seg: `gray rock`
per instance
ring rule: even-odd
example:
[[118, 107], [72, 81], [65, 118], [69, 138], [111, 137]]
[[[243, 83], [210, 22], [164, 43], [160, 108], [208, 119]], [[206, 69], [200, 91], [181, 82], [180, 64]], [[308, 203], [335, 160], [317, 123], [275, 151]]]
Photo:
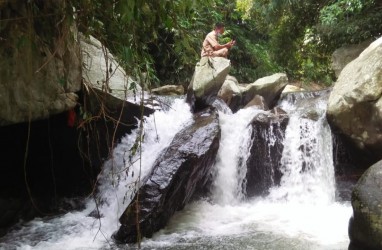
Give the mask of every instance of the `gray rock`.
[[191, 82], [188, 88], [187, 95], [187, 101], [191, 106], [194, 111], [200, 110], [212, 104], [225, 80], [229, 72], [230, 68], [230, 61], [224, 58], [220, 57], [215, 57], [211, 58], [207, 57], [203, 57], [196, 65], [194, 74]]
[[[0, 126], [46, 118], [50, 115], [59, 113], [73, 108], [77, 102], [77, 96], [74, 92], [80, 91], [81, 85], [81, 55], [75, 27], [69, 18], [61, 20], [60, 25], [56, 27], [57, 21], [53, 18], [48, 20], [34, 20], [35, 24], [28, 26], [16, 21], [2, 23], [2, 37], [7, 38], [1, 43], [0, 50]], [[11, 2], [0, 5], [0, 12], [3, 18], [12, 18], [26, 15], [24, 4], [12, 4]], [[65, 1], [45, 1], [43, 10], [49, 14], [58, 10], [66, 8]], [[44, 21], [44, 25], [51, 25], [54, 30], [60, 27], [59, 31], [47, 34], [33, 28], [43, 24], [39, 23]]]
[[100, 41], [93, 37], [85, 37], [84, 35], [80, 35], [83, 64], [83, 77], [85, 85], [102, 90], [122, 100], [125, 100], [129, 93], [133, 92], [133, 90], [138, 91], [142, 91], [138, 81], [136, 81], [127, 75], [123, 68], [119, 64], [107, 48], [103, 47]]
[[352, 196], [353, 217], [350, 219], [349, 228], [349, 235], [351, 242], [349, 249], [382, 249], [382, 161], [379, 162], [370, 167], [362, 176], [356, 185], [353, 191]]
[[[164, 227], [175, 212], [181, 209], [189, 202], [195, 191], [203, 188], [206, 184], [218, 150], [220, 138], [220, 130], [218, 122], [218, 116], [216, 112], [207, 111], [195, 115], [193, 123], [181, 131], [177, 133], [169, 147], [165, 149], [157, 159], [155, 163], [152, 171], [144, 181], [139, 191], [139, 201], [136, 195], [120, 218], [121, 226], [114, 238], [120, 242], [137, 242], [140, 237], [151, 237], [153, 233]], [[136, 209], [138, 206], [138, 210], [140, 234], [137, 231], [137, 220]]]
[[346, 45], [334, 51], [332, 55], [332, 64], [331, 66], [335, 73], [336, 77], [340, 77], [339, 76], [344, 67], [349, 63], [358, 57], [364, 49], [365, 49], [370, 45], [371, 41], [367, 40], [359, 44]]
[[246, 85], [242, 91], [243, 99], [243, 104], [244, 106], [253, 99], [255, 95], [259, 95], [263, 97], [267, 106], [273, 108], [281, 94], [283, 90], [288, 83], [288, 79], [285, 73], [277, 73], [270, 76], [264, 77], [257, 80], [253, 83]]
[[264, 110], [268, 110], [269, 109], [265, 102], [264, 98], [262, 96], [256, 95], [255, 96], [244, 108], [252, 107], [256, 107], [256, 108]]
[[151, 90], [152, 93], [158, 95], [184, 95], [184, 87], [181, 85], [165, 85]]
[[382, 158], [382, 62], [382, 37], [374, 42], [356, 59], [350, 63], [344, 68], [335, 84], [328, 101], [328, 111], [327, 109], [328, 120], [333, 127], [337, 128], [340, 132], [348, 137], [361, 149], [372, 152], [378, 158]]
[[242, 89], [238, 82], [238, 81], [235, 77], [228, 75], [225, 80], [221, 88], [218, 93], [218, 97], [220, 97], [231, 109], [236, 111], [241, 108], [241, 103], [242, 95], [241, 93]]
[[237, 112], [241, 108], [250, 106], [254, 103], [248, 104], [251, 102], [255, 102], [255, 104], [259, 104], [259, 100], [257, 96], [261, 96], [263, 99], [263, 105], [265, 109], [269, 108], [273, 108], [279, 98], [281, 93], [289, 81], [285, 73], [278, 73], [273, 75], [258, 79], [254, 83], [248, 84], [239, 84], [235, 78], [228, 75], [222, 87], [219, 92], [218, 96], [224, 100], [232, 110], [233, 112]]

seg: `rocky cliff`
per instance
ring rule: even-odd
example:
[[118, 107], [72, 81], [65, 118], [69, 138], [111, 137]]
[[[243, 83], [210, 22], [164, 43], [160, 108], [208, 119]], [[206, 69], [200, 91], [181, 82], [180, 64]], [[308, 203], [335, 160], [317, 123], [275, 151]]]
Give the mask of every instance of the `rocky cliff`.
[[57, 114], [75, 107], [78, 97], [76, 93], [81, 87], [81, 60], [80, 49], [77, 39], [77, 32], [73, 23], [73, 19], [68, 15], [65, 1], [35, 1], [31, 2], [11, 1], [2, 1], [0, 8], [0, 16], [6, 20], [1, 23], [0, 36], [1, 41], [0, 56], [0, 126], [46, 118], [52, 114]]

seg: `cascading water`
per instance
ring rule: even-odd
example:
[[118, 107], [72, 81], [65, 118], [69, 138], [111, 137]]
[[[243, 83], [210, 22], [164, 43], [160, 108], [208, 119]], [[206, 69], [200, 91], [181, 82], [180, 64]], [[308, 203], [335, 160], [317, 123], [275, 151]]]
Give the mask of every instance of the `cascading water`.
[[[280, 186], [271, 187], [268, 196], [245, 201], [246, 162], [251, 144], [257, 142], [250, 138], [252, 126], [247, 126], [256, 114], [264, 112], [250, 108], [241, 110], [235, 114], [219, 113], [222, 136], [216, 162], [211, 200], [199, 200], [188, 205], [174, 216], [167, 227], [157, 233], [150, 239], [145, 239], [142, 244], [142, 249], [305, 249], [348, 249], [347, 225], [351, 212], [349, 203], [341, 204], [334, 201], [335, 183], [332, 156], [331, 133], [325, 119], [326, 100], [307, 95], [302, 95], [296, 99], [287, 99], [280, 104], [291, 117], [285, 135], [283, 154], [281, 160], [281, 171], [283, 175]], [[128, 156], [138, 133], [137, 131], [122, 141], [115, 150], [113, 160], [106, 163], [99, 190], [100, 198], [103, 202], [99, 207], [100, 212], [103, 217], [99, 220], [87, 215], [95, 209], [95, 203], [91, 200], [84, 211], [71, 213], [49, 220], [34, 220], [11, 232], [3, 239], [0, 248], [41, 249], [126, 249], [112, 243], [110, 236], [118, 227], [118, 219], [128, 201], [131, 187], [130, 183], [134, 183], [140, 167], [138, 162], [131, 165], [136, 159]], [[144, 140], [142, 147], [143, 160], [141, 168], [143, 176], [149, 171], [156, 157], [171, 141], [173, 136], [192, 118], [187, 106], [183, 101], [178, 100], [169, 111], [155, 113], [156, 127], [153, 117], [148, 118], [145, 125]], [[308, 105], [299, 106], [298, 101], [308, 98]], [[269, 144], [276, 143], [273, 138], [269, 138]], [[128, 177], [122, 173], [127, 170]]]
[[[325, 119], [326, 99], [315, 94], [308, 93], [286, 99], [279, 105], [289, 113], [290, 118], [285, 135], [283, 154], [281, 160], [281, 171], [283, 175], [280, 185], [271, 188], [268, 196], [254, 199], [247, 201], [241, 200], [243, 193], [240, 189], [243, 181], [243, 162], [247, 156], [248, 151], [239, 149], [244, 145], [257, 142], [246, 137], [250, 135], [250, 127], [246, 126], [254, 115], [262, 111], [241, 110], [235, 114], [220, 114], [220, 120], [222, 135], [216, 166], [216, 176], [212, 203], [204, 200], [195, 202], [174, 216], [167, 228], [156, 234], [153, 238], [144, 242], [144, 249], [205, 249], [343, 249], [347, 249], [348, 245], [347, 226], [351, 213], [350, 203], [339, 203], [335, 201], [335, 185], [332, 149], [331, 131]], [[268, 143], [273, 145], [275, 137], [270, 136]]]
[[234, 114], [229, 114], [219, 113], [221, 130], [221, 140], [217, 158], [214, 185], [214, 200], [220, 204], [233, 204], [244, 199], [245, 195], [243, 191], [243, 186], [246, 174], [246, 160], [249, 154], [249, 150], [252, 143], [251, 138], [251, 127], [248, 125], [254, 116], [261, 111], [253, 109], [243, 109]]
[[334, 202], [335, 196], [335, 182], [333, 160], [331, 131], [325, 117], [326, 100], [319, 100], [311, 103], [308, 110], [305, 105], [301, 106], [295, 104], [294, 108], [290, 109], [289, 102], [285, 102], [280, 105], [289, 112], [290, 118], [289, 124], [286, 131], [283, 154], [281, 160], [281, 170], [283, 173], [280, 186], [273, 189], [269, 197], [270, 199], [279, 200], [285, 199], [285, 201], [314, 204], [329, 204]]
[[[86, 210], [70, 213], [63, 216], [47, 220], [37, 219], [25, 224], [20, 228], [16, 228], [0, 240], [0, 249], [74, 249], [100, 249], [115, 248], [111, 236], [119, 227], [119, 218], [131, 198], [134, 189], [137, 185], [139, 171], [143, 178], [150, 170], [159, 153], [169, 145], [175, 134], [193, 118], [186, 101], [177, 99], [168, 111], [157, 112], [146, 119], [142, 139], [142, 161], [137, 160], [140, 155], [139, 151], [132, 155], [139, 131], [135, 130], [131, 135], [127, 135], [113, 151], [113, 157], [105, 163], [103, 171], [100, 176], [97, 201], [98, 207], [93, 199], [86, 202]], [[98, 219], [88, 215], [97, 211], [102, 218]]]

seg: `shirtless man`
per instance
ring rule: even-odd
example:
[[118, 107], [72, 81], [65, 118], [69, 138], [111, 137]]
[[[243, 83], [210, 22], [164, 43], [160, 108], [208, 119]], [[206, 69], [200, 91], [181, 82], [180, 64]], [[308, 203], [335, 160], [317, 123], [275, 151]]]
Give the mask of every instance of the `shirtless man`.
[[203, 42], [203, 46], [201, 54], [202, 57], [227, 57], [228, 53], [228, 51], [236, 42], [235, 40], [231, 40], [231, 41], [223, 45], [219, 44], [218, 41], [218, 37], [224, 33], [224, 24], [218, 23], [215, 26], [214, 30], [207, 34], [207, 35]]

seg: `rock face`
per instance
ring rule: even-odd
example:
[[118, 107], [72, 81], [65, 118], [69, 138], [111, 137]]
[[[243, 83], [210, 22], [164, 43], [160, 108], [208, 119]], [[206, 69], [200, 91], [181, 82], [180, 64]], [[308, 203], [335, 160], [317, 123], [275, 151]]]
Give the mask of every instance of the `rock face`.
[[83, 62], [83, 77], [85, 89], [84, 93], [87, 110], [94, 117], [91, 121], [90, 129], [85, 129], [88, 133], [84, 147], [92, 164], [101, 165], [105, 158], [107, 158], [114, 145], [118, 143], [120, 138], [136, 127], [137, 119], [142, 115], [146, 116], [152, 114], [154, 110], [145, 106], [141, 109], [140, 104], [136, 104], [125, 100], [135, 93], [139, 95], [141, 88], [139, 84], [126, 74], [124, 70], [118, 63], [113, 55], [109, 50], [102, 45], [100, 41], [93, 37], [86, 37], [81, 34], [80, 36]]
[[[219, 97], [223, 99], [234, 112], [236, 112], [240, 109], [247, 106], [253, 99], [255, 103], [259, 103], [255, 97], [259, 96], [263, 97], [263, 104], [259, 106], [264, 106], [265, 109], [269, 108], [273, 108], [280, 96], [288, 81], [287, 75], [282, 73], [278, 73], [273, 75], [258, 79], [254, 83], [248, 84], [239, 84], [234, 77], [227, 77], [227, 78], [219, 92]], [[251, 104], [248, 106], [252, 106]]]
[[218, 97], [219, 97], [224, 101], [225, 101], [227, 105], [231, 108], [231, 110], [235, 111], [239, 110], [242, 105], [241, 101], [242, 97], [242, 87], [239, 85], [238, 81], [235, 77], [228, 75], [225, 80], [221, 88], [218, 93]]
[[188, 88], [187, 95], [187, 101], [191, 106], [194, 111], [200, 110], [212, 104], [225, 80], [229, 72], [230, 68], [230, 61], [224, 58], [220, 57], [215, 57], [211, 58], [207, 57], [203, 57], [197, 65], [196, 65], [194, 74], [191, 82]]
[[[144, 181], [139, 191], [139, 200], [137, 195], [127, 208], [120, 219], [122, 225], [118, 231], [114, 236], [117, 241], [124, 242], [136, 242], [139, 237], [151, 237], [153, 233], [164, 227], [172, 215], [178, 210], [182, 209], [188, 202], [196, 190], [202, 188], [208, 180], [209, 172], [215, 160], [219, 145], [220, 137], [220, 133], [217, 112], [206, 111], [195, 115], [194, 123], [185, 128], [177, 134], [168, 148], [163, 151], [154, 164], [153, 170]], [[136, 214], [137, 201], [139, 209], [139, 223], [140, 233], [137, 233]]]
[[[63, 18], [66, 8], [65, 1], [53, 1], [49, 0], [36, 3], [41, 15], [58, 13], [51, 18], [37, 18], [26, 21], [30, 11], [27, 7], [27, 2], [7, 1], [0, 6], [0, 14], [3, 19], [15, 19], [9, 22], [2, 22], [1, 37], [6, 38], [1, 42], [0, 51], [0, 126], [46, 118], [52, 114], [57, 114], [70, 109], [76, 106], [78, 97], [75, 93], [81, 89], [81, 58], [80, 49], [77, 39], [77, 33], [69, 18]], [[52, 27], [50, 32], [36, 27]]]
[[159, 87], [151, 90], [152, 93], [158, 95], [184, 95], [184, 89], [182, 85], [164, 85], [166, 86]]
[[281, 110], [275, 109], [270, 114], [261, 113], [254, 118], [251, 123], [252, 129], [252, 135], [251, 135], [253, 142], [252, 146], [250, 150], [250, 155], [247, 160], [246, 189], [247, 196], [251, 197], [259, 195], [265, 195], [270, 187], [280, 184], [282, 174], [279, 167], [279, 163], [281, 159], [284, 146], [283, 145], [283, 141], [285, 136], [285, 132], [289, 119], [287, 114]]
[[353, 191], [352, 196], [353, 217], [350, 219], [349, 228], [349, 235], [351, 242], [349, 249], [355, 250], [368, 249], [373, 250], [382, 249], [382, 161], [379, 162], [370, 167], [363, 175], [358, 182]]
[[369, 40], [359, 44], [355, 44], [344, 46], [334, 51], [332, 55], [332, 64], [331, 66], [335, 73], [336, 77], [340, 77], [339, 76], [344, 67], [349, 63], [358, 57], [364, 49], [365, 49], [370, 45], [371, 41]]
[[273, 108], [281, 94], [283, 90], [288, 83], [288, 79], [285, 73], [277, 73], [270, 76], [264, 77], [257, 80], [253, 83], [245, 86], [242, 92], [243, 98], [243, 104], [245, 105], [253, 99], [255, 95], [259, 95], [263, 97], [268, 107]]
[[264, 98], [262, 96], [256, 95], [255, 96], [244, 108], [253, 107], [257, 107], [258, 109], [267, 110], [269, 109], [265, 102]]
[[139, 84], [126, 74], [126, 73], [113, 56], [108, 49], [103, 46], [100, 41], [91, 36], [87, 37], [80, 35], [83, 64], [83, 75], [84, 83], [96, 88], [104, 91], [122, 100], [126, 100], [127, 92], [131, 92], [134, 90], [141, 90]]
[[97, 167], [102, 165], [105, 158], [107, 158], [114, 147], [124, 135], [137, 127], [137, 118], [142, 117], [140, 115], [147, 116], [155, 112], [154, 110], [145, 106], [141, 107], [142, 106], [126, 101], [124, 101], [104, 91], [94, 88], [90, 91], [85, 93], [86, 104], [90, 113], [93, 117], [87, 129], [85, 129], [87, 135], [83, 137], [84, 143], [80, 144], [84, 149], [90, 162]]
[[343, 134], [352, 139], [359, 148], [373, 153], [379, 160], [382, 156], [382, 56], [382, 37], [374, 42], [356, 59], [347, 65], [343, 70], [334, 86], [328, 102], [328, 120], [333, 127], [338, 129]]

